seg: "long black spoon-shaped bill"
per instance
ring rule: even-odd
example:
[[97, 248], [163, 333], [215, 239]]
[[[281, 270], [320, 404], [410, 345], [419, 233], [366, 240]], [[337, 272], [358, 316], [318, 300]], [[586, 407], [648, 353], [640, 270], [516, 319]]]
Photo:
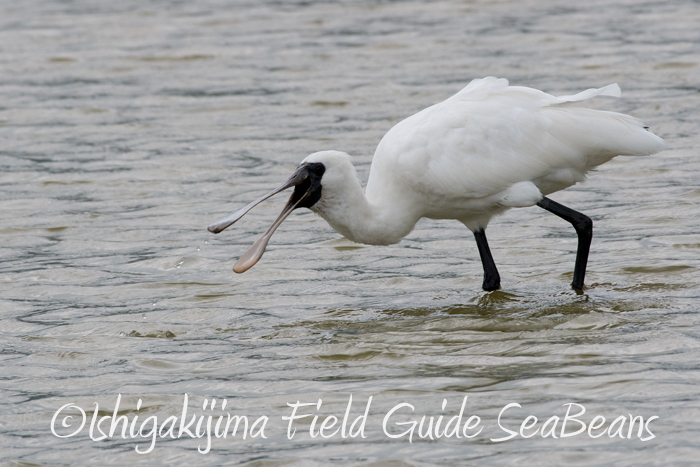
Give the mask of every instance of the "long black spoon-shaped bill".
[[242, 208], [233, 212], [211, 224], [207, 229], [212, 233], [217, 234], [235, 223], [254, 207], [263, 201], [291, 187], [303, 183], [308, 177], [308, 172], [301, 167], [298, 168], [290, 178], [285, 183]]
[[286, 206], [277, 218], [261, 238], [254, 243], [239, 259], [233, 266], [233, 271], [237, 273], [242, 273], [246, 271], [256, 264], [261, 258], [271, 237], [275, 231], [299, 204], [304, 198], [303, 196], [296, 200], [293, 193]]

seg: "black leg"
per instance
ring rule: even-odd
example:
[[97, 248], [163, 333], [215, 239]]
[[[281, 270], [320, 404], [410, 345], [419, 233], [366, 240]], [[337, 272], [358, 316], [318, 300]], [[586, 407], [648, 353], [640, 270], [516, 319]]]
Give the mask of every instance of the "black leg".
[[484, 229], [477, 229], [474, 233], [482, 263], [484, 272], [484, 278], [482, 287], [486, 291], [492, 291], [500, 289], [500, 276], [497, 269], [489, 248]]
[[578, 236], [578, 246], [572, 286], [576, 291], [582, 291], [593, 231], [593, 225], [591, 219], [587, 216], [574, 210], [553, 201], [545, 197], [541, 201], [537, 203], [538, 206], [550, 212], [572, 224], [576, 231]]

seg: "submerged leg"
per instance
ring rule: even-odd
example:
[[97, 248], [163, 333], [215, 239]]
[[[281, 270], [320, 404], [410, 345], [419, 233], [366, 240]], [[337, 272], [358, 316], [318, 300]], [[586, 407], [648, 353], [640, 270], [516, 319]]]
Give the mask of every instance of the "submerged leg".
[[582, 291], [584, 283], [584, 279], [593, 231], [591, 219], [587, 216], [574, 210], [553, 201], [545, 197], [541, 201], [537, 203], [538, 206], [550, 212], [572, 224], [576, 231], [578, 236], [578, 246], [573, 278], [572, 287], [578, 291]]
[[482, 263], [484, 272], [484, 278], [482, 286], [483, 290], [488, 291], [498, 290], [500, 287], [500, 276], [497, 269], [489, 248], [484, 229], [477, 229], [474, 233]]

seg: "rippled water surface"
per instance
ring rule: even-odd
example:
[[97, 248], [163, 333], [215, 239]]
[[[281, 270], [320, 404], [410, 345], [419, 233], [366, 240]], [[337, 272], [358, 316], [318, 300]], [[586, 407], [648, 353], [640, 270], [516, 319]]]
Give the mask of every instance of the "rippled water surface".
[[[0, 460], [13, 465], [368, 465], [389, 467], [436, 465], [693, 465], [700, 456], [700, 274], [698, 220], [700, 213], [700, 4], [696, 1], [551, 1], [322, 2], [4, 1], [0, 21], [0, 310], [1, 363]], [[310, 211], [294, 213], [275, 235], [262, 262], [242, 276], [230, 271], [233, 263], [278, 215], [286, 195], [262, 204], [236, 226], [215, 237], [206, 231], [207, 224], [285, 181], [301, 158], [316, 150], [339, 149], [354, 155], [360, 176], [365, 181], [375, 146], [392, 124], [460, 90], [471, 78], [492, 75], [550, 92], [567, 94], [616, 82], [623, 88], [623, 99], [598, 99], [597, 106], [638, 116], [670, 144], [667, 152], [644, 158], [618, 158], [591, 174], [588, 181], [551, 197], [591, 216], [596, 227], [583, 296], [570, 290], [576, 241], [570, 225], [536, 207], [512, 210], [489, 224], [489, 240], [502, 276], [501, 291], [481, 292], [481, 265], [472, 235], [457, 221], [424, 221], [399, 245], [368, 248], [343, 239]], [[149, 440], [120, 437], [92, 442], [87, 426], [74, 437], [58, 438], [51, 433], [51, 419], [61, 406], [71, 404], [54, 423], [58, 434], [68, 434], [80, 420], [78, 408], [111, 416], [120, 393], [119, 415], [134, 419], [180, 417], [186, 392], [191, 415], [267, 415], [266, 437], [214, 439], [207, 455], [196, 452], [203, 440], [158, 438], [153, 452], [140, 456]], [[642, 416], [656, 438], [621, 437], [518, 437], [498, 444], [490, 440], [508, 435], [496, 424], [500, 410], [513, 401], [500, 422], [514, 431], [527, 416], [563, 418], [571, 401], [585, 406], [584, 424], [600, 415], [607, 419], [600, 433], [618, 416]], [[464, 418], [479, 415], [483, 432], [471, 439], [392, 439], [382, 431], [382, 419], [392, 407], [409, 402], [390, 422], [456, 415], [466, 394]], [[309, 437], [310, 417], [298, 422], [295, 438], [287, 439], [288, 403], [324, 401], [318, 415], [342, 417], [352, 393], [351, 421], [360, 416], [372, 396], [363, 438]], [[66, 415], [74, 415], [72, 429], [60, 426]], [[215, 410], [201, 408], [215, 397]], [[392, 425], [390, 434], [409, 427]]]

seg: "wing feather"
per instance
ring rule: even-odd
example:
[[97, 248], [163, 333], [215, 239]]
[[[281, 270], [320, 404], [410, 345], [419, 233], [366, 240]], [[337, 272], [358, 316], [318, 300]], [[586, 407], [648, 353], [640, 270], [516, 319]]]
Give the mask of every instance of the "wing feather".
[[391, 129], [381, 141], [375, 154], [366, 191], [369, 198], [405, 194], [408, 186], [418, 197], [434, 197], [434, 202], [457, 203], [467, 198], [484, 198], [501, 192], [520, 182], [532, 182], [545, 194], [562, 189], [584, 179], [586, 172], [617, 155], [648, 155], [662, 150], [666, 144], [632, 117], [618, 113], [595, 110], [568, 103], [581, 102], [596, 96], [620, 96], [617, 83], [598, 89], [590, 89], [574, 95], [556, 97], [535, 89], [509, 85], [506, 79], [485, 78], [473, 81], [457, 94], [404, 120]]

